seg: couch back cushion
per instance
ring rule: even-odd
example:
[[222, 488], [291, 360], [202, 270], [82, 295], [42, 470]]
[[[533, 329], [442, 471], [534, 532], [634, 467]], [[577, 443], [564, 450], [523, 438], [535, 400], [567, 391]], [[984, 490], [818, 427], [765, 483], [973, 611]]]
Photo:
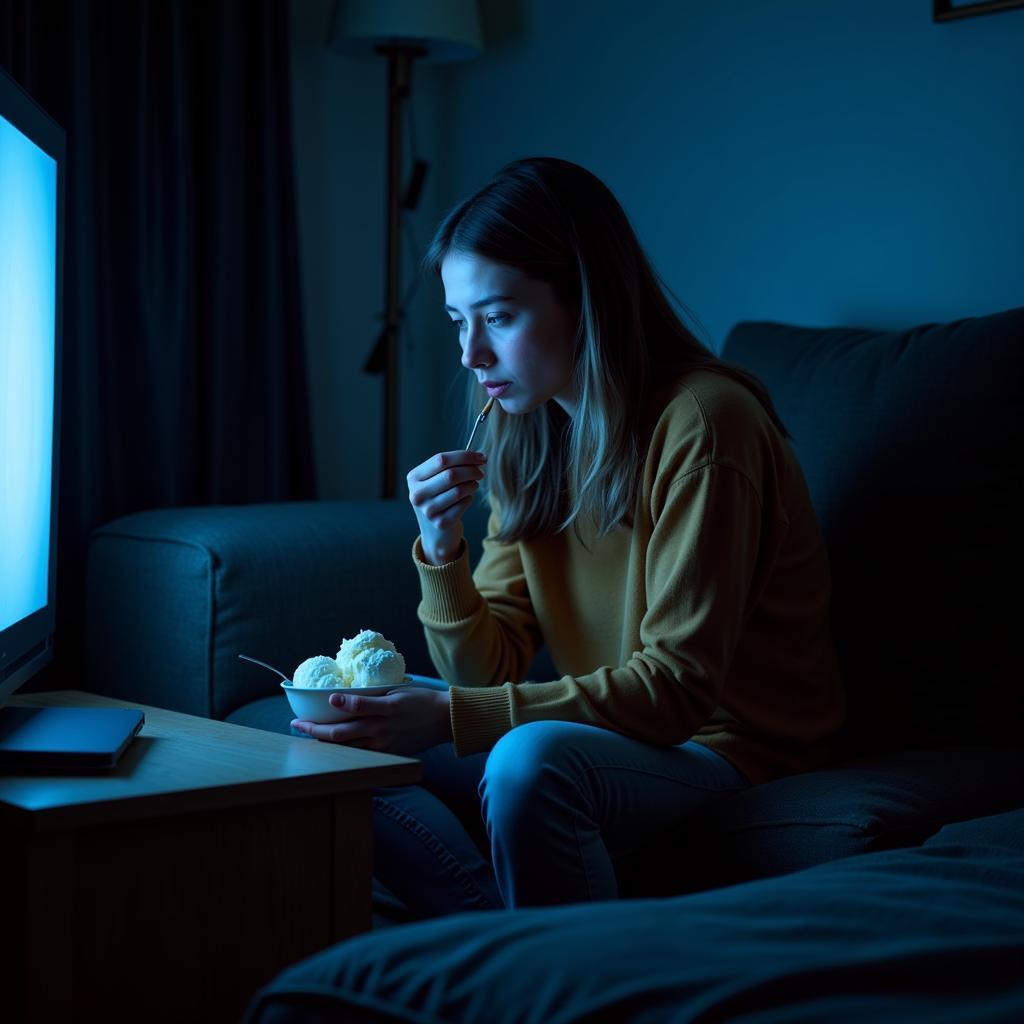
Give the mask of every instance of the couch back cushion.
[[832, 623], [851, 709], [839, 751], [849, 753], [944, 744], [1019, 742], [1022, 729], [1021, 669], [1015, 636], [1021, 625], [1021, 512], [1024, 393], [1021, 354], [1024, 337], [1024, 307], [993, 315], [893, 332], [840, 328], [814, 329], [767, 322], [741, 322], [729, 333], [722, 356], [754, 372], [766, 385], [791, 435], [821, 524], [833, 571]]

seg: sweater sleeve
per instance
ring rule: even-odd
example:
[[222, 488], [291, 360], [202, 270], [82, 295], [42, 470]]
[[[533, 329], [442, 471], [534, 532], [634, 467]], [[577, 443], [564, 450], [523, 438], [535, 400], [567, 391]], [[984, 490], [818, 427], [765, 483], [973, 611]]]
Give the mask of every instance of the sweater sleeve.
[[517, 545], [497, 542], [492, 538], [498, 527], [498, 514], [492, 511], [481, 558], [471, 574], [466, 545], [454, 561], [438, 567], [424, 562], [420, 538], [413, 545], [413, 558], [420, 577], [422, 597], [418, 611], [433, 662], [444, 680], [465, 692], [452, 697], [452, 719], [457, 753], [469, 752], [462, 748], [486, 749], [512, 727], [508, 686], [501, 686], [508, 680], [522, 681], [540, 645], [540, 635]]
[[507, 680], [522, 681], [540, 645], [540, 634], [517, 544], [501, 543], [493, 539], [499, 523], [498, 512], [492, 512], [480, 560], [471, 573], [466, 544], [455, 560], [440, 567], [424, 562], [420, 538], [414, 543], [413, 556], [420, 576], [422, 597], [418, 612], [434, 664], [449, 684], [470, 687], [492, 686]]

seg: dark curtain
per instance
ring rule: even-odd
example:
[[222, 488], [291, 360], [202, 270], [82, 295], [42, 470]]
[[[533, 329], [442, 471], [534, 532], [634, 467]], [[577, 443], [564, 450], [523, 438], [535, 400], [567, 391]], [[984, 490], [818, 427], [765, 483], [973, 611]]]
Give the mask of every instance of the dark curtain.
[[0, 0], [0, 63], [66, 129], [68, 144], [57, 664], [61, 686], [78, 655], [86, 545], [92, 528], [117, 516], [149, 507], [311, 498], [314, 488], [300, 296], [289, 77], [289, 5], [279, 0]]

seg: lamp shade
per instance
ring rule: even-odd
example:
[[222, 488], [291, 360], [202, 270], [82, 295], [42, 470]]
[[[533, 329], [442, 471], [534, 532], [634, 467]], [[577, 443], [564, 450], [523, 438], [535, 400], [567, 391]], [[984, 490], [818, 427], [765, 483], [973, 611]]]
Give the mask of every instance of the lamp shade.
[[416, 46], [426, 52], [419, 60], [445, 62], [473, 59], [482, 52], [482, 39], [476, 0], [335, 0], [327, 41], [327, 45], [340, 54], [355, 57], [378, 58], [376, 47], [384, 45], [401, 46]]

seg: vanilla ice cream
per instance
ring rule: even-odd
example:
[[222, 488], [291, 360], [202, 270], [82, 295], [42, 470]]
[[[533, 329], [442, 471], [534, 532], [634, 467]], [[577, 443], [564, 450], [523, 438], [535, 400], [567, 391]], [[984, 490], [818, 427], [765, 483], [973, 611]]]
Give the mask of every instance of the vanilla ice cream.
[[295, 670], [292, 681], [293, 686], [301, 688], [325, 688], [349, 685], [345, 682], [336, 660], [326, 656], [320, 655], [305, 659]]
[[406, 667], [404, 657], [396, 650], [395, 645], [381, 634], [371, 630], [364, 629], [352, 638], [343, 640], [336, 657], [336, 668], [343, 680], [342, 685], [358, 688], [371, 686], [400, 684], [404, 681]]

